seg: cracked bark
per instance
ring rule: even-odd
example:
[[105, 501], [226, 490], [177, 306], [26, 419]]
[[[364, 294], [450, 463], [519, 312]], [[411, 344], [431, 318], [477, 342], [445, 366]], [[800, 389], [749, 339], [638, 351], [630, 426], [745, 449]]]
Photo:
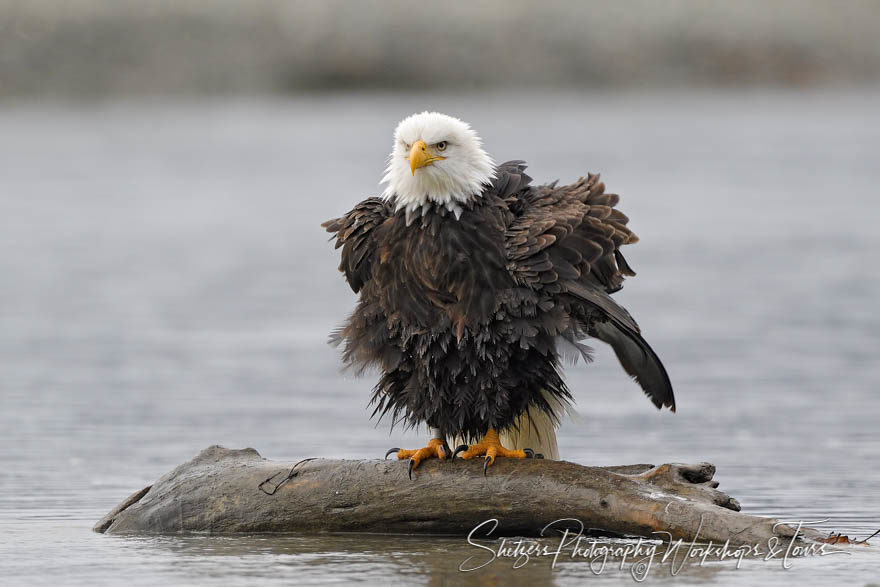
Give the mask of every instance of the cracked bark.
[[[692, 540], [730, 541], [731, 545], [764, 543], [771, 538], [790, 539], [796, 530], [775, 520], [742, 514], [738, 501], [717, 489], [714, 466], [708, 463], [588, 467], [564, 461], [499, 459], [484, 477], [481, 461], [426, 461], [409, 481], [405, 461], [307, 459], [298, 463], [265, 460], [253, 449], [231, 450], [214, 445], [145, 488], [133, 494], [95, 525], [94, 530], [108, 533], [167, 534], [185, 532], [238, 533], [281, 532], [353, 532], [466, 535], [478, 524], [494, 517], [500, 521], [494, 535], [538, 536], [547, 524], [565, 518], [579, 519], [592, 534]], [[824, 537], [819, 531], [807, 528], [800, 531], [805, 539], [819, 540]]]

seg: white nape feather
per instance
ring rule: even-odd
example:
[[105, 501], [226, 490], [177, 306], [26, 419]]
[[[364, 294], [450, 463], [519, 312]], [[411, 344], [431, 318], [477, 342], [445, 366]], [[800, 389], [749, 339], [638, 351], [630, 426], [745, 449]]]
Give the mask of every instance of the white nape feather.
[[[406, 209], [407, 225], [417, 216], [425, 214], [433, 204], [443, 206], [459, 218], [463, 210], [462, 205], [478, 197], [495, 176], [495, 163], [483, 149], [481, 139], [468, 124], [456, 118], [441, 113], [425, 111], [408, 117], [399, 123], [395, 131], [393, 147], [382, 183], [388, 184], [382, 196], [386, 198], [396, 197], [396, 210]], [[408, 159], [410, 146], [420, 139], [430, 146], [442, 142], [448, 144], [441, 155], [446, 158], [420, 168], [413, 174]]]

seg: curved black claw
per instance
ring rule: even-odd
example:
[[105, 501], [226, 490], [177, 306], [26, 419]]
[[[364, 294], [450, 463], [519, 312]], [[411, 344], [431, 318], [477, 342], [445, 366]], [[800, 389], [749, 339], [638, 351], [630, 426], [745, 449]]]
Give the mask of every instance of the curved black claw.
[[485, 476], [487, 475], [487, 471], [488, 467], [492, 461], [492, 457], [487, 455], [484, 460], [483, 471]]
[[532, 449], [528, 448], [526, 448], [522, 450], [525, 454], [527, 459], [544, 459], [544, 455], [540, 453], [535, 453]]
[[462, 444], [457, 447], [453, 453], [451, 458], [454, 459], [460, 452], [464, 452], [468, 450], [468, 445]]
[[387, 460], [388, 456], [392, 454], [398, 452], [402, 449], [398, 448], [390, 448], [386, 453], [384, 458]]
[[414, 468], [415, 462], [412, 458], [409, 461], [408, 471], [409, 479], [412, 480], [412, 473]]

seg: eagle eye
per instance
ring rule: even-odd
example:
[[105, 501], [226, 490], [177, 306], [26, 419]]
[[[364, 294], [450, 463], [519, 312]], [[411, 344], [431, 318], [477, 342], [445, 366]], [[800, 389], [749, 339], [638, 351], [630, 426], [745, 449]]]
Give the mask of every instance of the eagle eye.
[[439, 151], [443, 151], [445, 150], [447, 146], [447, 142], [445, 141], [441, 141], [437, 143], [436, 142], [435, 148]]

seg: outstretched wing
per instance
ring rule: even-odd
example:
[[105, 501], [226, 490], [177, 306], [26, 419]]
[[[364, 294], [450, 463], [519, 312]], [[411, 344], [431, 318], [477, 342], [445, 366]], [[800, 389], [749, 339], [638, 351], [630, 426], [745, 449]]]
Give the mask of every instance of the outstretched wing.
[[[675, 409], [673, 390], [665, 369], [656, 354], [642, 337], [638, 326], [628, 312], [608, 295], [620, 289], [625, 276], [635, 275], [618, 248], [622, 245], [637, 242], [637, 238], [627, 226], [628, 218], [614, 206], [620, 201], [616, 194], [606, 194], [598, 175], [591, 174], [571, 185], [559, 186], [553, 184], [521, 190], [508, 206], [515, 216], [508, 226], [505, 237], [510, 272], [517, 283], [550, 296], [569, 305], [574, 323], [565, 337], [574, 344], [585, 333], [611, 345], [625, 371], [634, 378], [657, 407], [666, 406]], [[520, 171], [526, 167], [520, 162], [513, 162]]]
[[375, 235], [376, 229], [392, 216], [393, 211], [389, 201], [376, 197], [371, 197], [359, 203], [349, 212], [342, 217], [326, 221], [322, 225], [329, 233], [335, 233], [336, 243], [334, 248], [342, 248], [340, 271], [344, 273], [349, 284], [356, 294], [371, 277], [374, 256], [377, 249]]
[[606, 193], [598, 175], [591, 174], [573, 184], [559, 187], [554, 184], [536, 187], [524, 192], [512, 209], [519, 208], [519, 214], [507, 229], [508, 257], [513, 265], [513, 273], [518, 282], [533, 286], [540, 284], [547, 289], [559, 292], [565, 281], [586, 279], [600, 286], [610, 294], [622, 288], [624, 276], [635, 276], [620, 250], [620, 246], [637, 242], [638, 238], [626, 225], [630, 219], [614, 207], [619, 201], [619, 195]]

